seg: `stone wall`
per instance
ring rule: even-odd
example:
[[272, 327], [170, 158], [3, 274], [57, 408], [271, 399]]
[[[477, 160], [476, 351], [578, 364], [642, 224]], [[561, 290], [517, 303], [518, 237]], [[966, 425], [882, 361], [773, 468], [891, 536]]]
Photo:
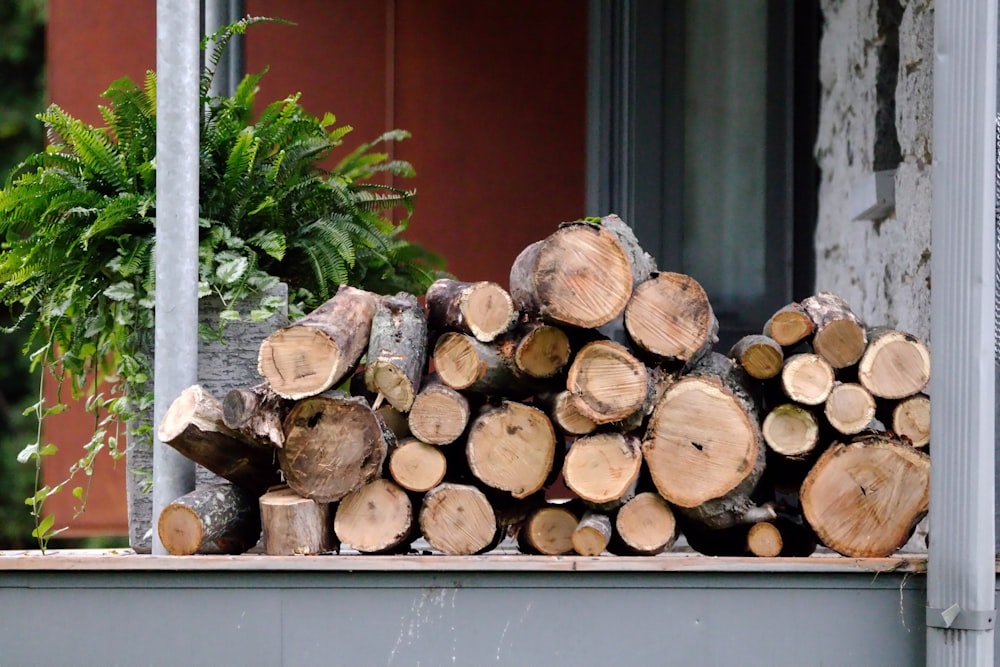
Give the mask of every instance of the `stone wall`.
[[[816, 234], [817, 270], [816, 289], [840, 293], [868, 324], [887, 324], [929, 339], [930, 322], [931, 135], [932, 122], [933, 0], [822, 0], [824, 22], [820, 58], [821, 101], [816, 156], [822, 173]], [[895, 169], [895, 209], [878, 220], [853, 220], [852, 195], [858, 183], [883, 169]]]

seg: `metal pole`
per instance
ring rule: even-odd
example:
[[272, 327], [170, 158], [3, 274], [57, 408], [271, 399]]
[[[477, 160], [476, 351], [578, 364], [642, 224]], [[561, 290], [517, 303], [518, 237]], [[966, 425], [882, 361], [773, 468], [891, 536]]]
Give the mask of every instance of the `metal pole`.
[[994, 380], [992, 370], [994, 331], [994, 242], [997, 1], [938, 0], [935, 7], [934, 53], [934, 166], [932, 244], [931, 342], [933, 346], [931, 380], [934, 461], [931, 471], [930, 539], [928, 567], [927, 665], [993, 665], [995, 578], [994, 543]]
[[[244, 65], [243, 35], [235, 35], [230, 40], [223, 58], [219, 63], [209, 93], [213, 96], [233, 94], [243, 75]], [[240, 19], [244, 14], [244, 2], [240, 0], [204, 0], [204, 35], [211, 35], [217, 30]], [[211, 41], [207, 46], [206, 53], [210, 53], [214, 45]]]
[[198, 274], [199, 148], [200, 0], [156, 0], [156, 60], [158, 84], [156, 167], [157, 172], [156, 277], [154, 358], [153, 540], [153, 554], [165, 554], [156, 529], [163, 508], [178, 497], [194, 489], [195, 464], [158, 440], [154, 431], [173, 401], [184, 389], [197, 382], [198, 314]]

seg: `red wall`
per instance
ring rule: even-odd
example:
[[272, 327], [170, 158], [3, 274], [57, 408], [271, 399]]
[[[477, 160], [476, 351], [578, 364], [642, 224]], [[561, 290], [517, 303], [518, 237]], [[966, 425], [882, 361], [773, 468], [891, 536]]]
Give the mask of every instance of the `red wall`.
[[[264, 103], [301, 91], [303, 105], [315, 115], [333, 111], [339, 123], [354, 126], [344, 150], [394, 127], [408, 130], [414, 136], [396, 147], [396, 156], [412, 161], [418, 175], [398, 184], [418, 189], [418, 199], [408, 236], [446, 256], [449, 270], [463, 280], [494, 280], [506, 286], [510, 264], [523, 247], [551, 232], [559, 222], [583, 216], [585, 192], [586, 4], [577, 0], [485, 0], [474, 2], [455, 0], [246, 0], [247, 14], [287, 18], [298, 25], [261, 25], [251, 28], [246, 43], [247, 71], [254, 72], [269, 67], [259, 98]], [[48, 98], [87, 121], [98, 122], [99, 95], [112, 80], [126, 75], [139, 79], [155, 65], [155, 3], [130, 0], [49, 0]], [[72, 523], [78, 534], [125, 532], [123, 472], [103, 465], [88, 512]], [[87, 433], [89, 417], [76, 409], [50, 427], [47, 436], [71, 455], [80, 433]], [[60, 524], [70, 519], [68, 492], [56, 508]]]

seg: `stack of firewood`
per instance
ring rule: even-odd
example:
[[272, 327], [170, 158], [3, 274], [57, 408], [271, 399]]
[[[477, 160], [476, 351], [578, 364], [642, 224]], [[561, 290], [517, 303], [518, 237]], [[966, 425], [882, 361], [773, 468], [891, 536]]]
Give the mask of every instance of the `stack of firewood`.
[[614, 215], [566, 224], [522, 251], [511, 267], [509, 289], [488, 281], [439, 280], [423, 295], [381, 296], [346, 286], [321, 307], [260, 341], [258, 363], [262, 384], [231, 389], [221, 400], [195, 385], [178, 397], [159, 426], [158, 438], [231, 483], [195, 491], [167, 506], [158, 522], [159, 539], [171, 553], [242, 552], [261, 542], [267, 554], [326, 554], [345, 548], [364, 553], [406, 553], [421, 536], [433, 551], [456, 555], [486, 553], [508, 537], [526, 554], [653, 555], [670, 549], [681, 533], [693, 549], [711, 555], [810, 555], [819, 544], [852, 557], [886, 557], [901, 548], [927, 510], [928, 494], [929, 355], [924, 343], [904, 331], [866, 327], [839, 296], [823, 292], [783, 308], [765, 323], [761, 334], [743, 338], [726, 353], [716, 350], [718, 323], [704, 289], [689, 275], [659, 271], [625, 223]]

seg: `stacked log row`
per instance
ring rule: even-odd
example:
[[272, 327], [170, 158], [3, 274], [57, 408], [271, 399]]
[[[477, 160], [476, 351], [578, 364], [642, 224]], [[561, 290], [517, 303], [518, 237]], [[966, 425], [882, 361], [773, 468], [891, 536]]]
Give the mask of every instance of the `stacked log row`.
[[913, 335], [889, 328], [868, 328], [841, 297], [825, 292], [779, 309], [757, 333], [717, 351], [719, 324], [705, 291], [692, 276], [659, 270], [621, 218], [610, 216], [561, 224], [552, 234], [526, 247], [511, 266], [509, 290], [491, 281], [438, 280], [422, 295], [381, 295], [343, 286], [328, 303], [260, 341], [258, 369], [263, 381], [216, 398], [193, 386], [174, 403], [160, 427], [160, 439], [233, 483], [241, 493], [178, 499], [158, 529], [181, 554], [244, 550], [256, 535], [268, 554], [406, 553], [421, 536], [435, 552], [454, 555], [486, 554], [506, 539], [523, 553], [652, 556], [671, 549], [682, 534], [691, 548], [710, 555], [806, 556], [820, 544], [851, 557], [885, 556], [900, 548], [927, 509], [929, 420], [927, 347]]

